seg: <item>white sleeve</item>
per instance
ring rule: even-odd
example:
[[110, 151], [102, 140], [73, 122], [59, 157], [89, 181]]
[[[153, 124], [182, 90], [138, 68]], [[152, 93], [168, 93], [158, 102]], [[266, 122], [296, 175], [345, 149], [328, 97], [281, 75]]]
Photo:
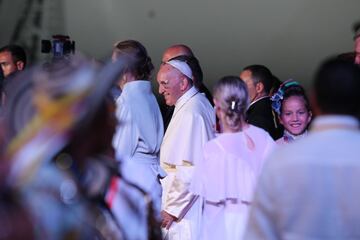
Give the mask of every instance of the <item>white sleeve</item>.
[[119, 105], [116, 111], [116, 115], [118, 122], [117, 128], [113, 138], [113, 145], [115, 152], [115, 156], [118, 161], [125, 161], [134, 154], [138, 141], [138, 135], [135, 121], [132, 118], [130, 109], [123, 105]]
[[279, 206], [276, 206], [277, 192], [276, 194], [277, 189], [274, 183], [274, 179], [276, 174], [270, 169], [268, 167], [274, 159], [269, 159], [265, 164], [263, 171], [260, 177], [253, 201], [251, 205], [250, 213], [244, 239], [265, 239], [270, 240], [281, 239], [281, 236], [278, 236], [277, 227], [277, 220], [278, 222], [276, 211], [278, 211]]

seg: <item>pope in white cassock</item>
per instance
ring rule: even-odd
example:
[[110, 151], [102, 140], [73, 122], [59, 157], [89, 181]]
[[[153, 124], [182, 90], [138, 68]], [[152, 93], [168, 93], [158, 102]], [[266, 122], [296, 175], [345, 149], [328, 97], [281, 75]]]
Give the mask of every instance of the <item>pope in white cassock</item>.
[[160, 151], [160, 162], [162, 166], [168, 174], [162, 181], [163, 190], [162, 203], [162, 225], [165, 229], [165, 239], [198, 239], [198, 235], [201, 221], [201, 201], [195, 198], [189, 193], [188, 189], [191, 179], [194, 166], [201, 157], [203, 147], [205, 143], [214, 137], [215, 119], [215, 113], [213, 108], [205, 96], [198, 91], [193, 85], [193, 75], [190, 67], [187, 63], [177, 60], [170, 60], [161, 66], [157, 76], [157, 80], [159, 84], [159, 93], [163, 95], [168, 106], [175, 105], [174, 113], [164, 136]]

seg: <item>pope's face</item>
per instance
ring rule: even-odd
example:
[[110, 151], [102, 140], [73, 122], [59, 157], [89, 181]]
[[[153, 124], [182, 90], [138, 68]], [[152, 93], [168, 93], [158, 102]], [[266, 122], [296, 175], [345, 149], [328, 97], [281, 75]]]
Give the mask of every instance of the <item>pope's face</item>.
[[160, 65], [160, 69], [157, 75], [157, 81], [159, 85], [159, 94], [163, 95], [165, 99], [165, 103], [169, 106], [171, 106], [175, 105], [176, 101], [181, 97], [183, 93], [181, 89], [181, 82], [183, 77], [182, 75], [178, 70], [167, 64]]

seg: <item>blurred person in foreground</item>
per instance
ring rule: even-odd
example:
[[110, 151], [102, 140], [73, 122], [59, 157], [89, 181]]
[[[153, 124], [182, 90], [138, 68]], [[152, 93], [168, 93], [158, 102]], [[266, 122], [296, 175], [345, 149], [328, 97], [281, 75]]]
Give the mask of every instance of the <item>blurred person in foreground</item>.
[[214, 239], [241, 239], [245, 228], [250, 207], [257, 180], [262, 168], [265, 159], [275, 146], [274, 142], [270, 135], [264, 130], [245, 122], [246, 112], [249, 102], [248, 94], [246, 85], [239, 77], [231, 76], [220, 79], [216, 84], [214, 90], [214, 100], [216, 112], [224, 131], [216, 137], [205, 144], [203, 151], [203, 160], [198, 163], [195, 167], [194, 177], [191, 184], [190, 191], [199, 196], [203, 199], [203, 208], [202, 212], [203, 218], [201, 239], [207, 240]]
[[[3, 161], [0, 169], [7, 168], [6, 174], [2, 174], [1, 189], [13, 197], [12, 202], [17, 202], [20, 209], [25, 209], [31, 225], [27, 234], [26, 239], [83, 239], [122, 238], [121, 229], [112, 217], [105, 204], [104, 196], [111, 177], [117, 175], [116, 170], [109, 158], [105, 156], [111, 146], [112, 136], [115, 130], [116, 120], [114, 114], [114, 104], [109, 94], [109, 90], [121, 72], [124, 61], [116, 66], [108, 65], [101, 70], [95, 69], [86, 59], [75, 57], [68, 61], [58, 61], [45, 67], [37, 67], [17, 75], [12, 84], [8, 103], [5, 110], [6, 148], [2, 155]], [[12, 234], [16, 233], [21, 221], [17, 222], [9, 218], [8, 222], [9, 228], [0, 235], [11, 239]], [[9, 209], [8, 215], [14, 210]]]
[[357, 184], [360, 180], [360, 140], [359, 119], [360, 85], [360, 69], [358, 65], [337, 59], [331, 59], [324, 62], [318, 70], [313, 83], [313, 89], [312, 108], [316, 117], [312, 124], [308, 136], [276, 150], [271, 155], [264, 167], [258, 185], [251, 211], [245, 239], [360, 239], [360, 215], [358, 204], [360, 200], [360, 192]]

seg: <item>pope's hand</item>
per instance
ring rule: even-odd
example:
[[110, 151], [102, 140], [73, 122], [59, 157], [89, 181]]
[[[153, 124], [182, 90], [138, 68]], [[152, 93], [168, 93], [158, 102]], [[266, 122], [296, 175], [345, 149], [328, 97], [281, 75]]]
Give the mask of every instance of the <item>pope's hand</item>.
[[161, 227], [166, 228], [168, 230], [173, 222], [178, 220], [177, 219], [175, 216], [174, 216], [170, 214], [165, 211], [161, 211], [162, 222]]

